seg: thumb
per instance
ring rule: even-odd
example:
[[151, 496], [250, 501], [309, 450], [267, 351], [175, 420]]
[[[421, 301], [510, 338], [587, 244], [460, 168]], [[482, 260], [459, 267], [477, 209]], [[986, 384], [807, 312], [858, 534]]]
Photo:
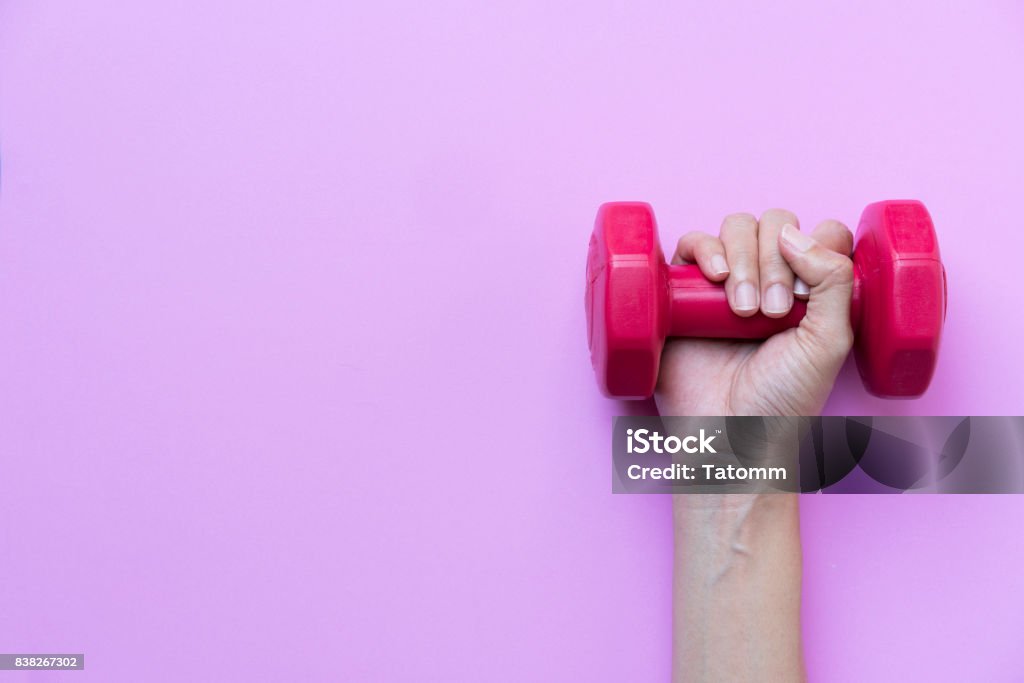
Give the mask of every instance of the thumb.
[[794, 225], [786, 224], [780, 233], [779, 243], [781, 253], [795, 274], [811, 288], [806, 313], [798, 328], [798, 336], [812, 355], [812, 359], [822, 362], [835, 362], [836, 371], [848, 354], [853, 342], [853, 335], [850, 323], [850, 310], [853, 285], [853, 264], [849, 258], [827, 248], [812, 237], [800, 232]]

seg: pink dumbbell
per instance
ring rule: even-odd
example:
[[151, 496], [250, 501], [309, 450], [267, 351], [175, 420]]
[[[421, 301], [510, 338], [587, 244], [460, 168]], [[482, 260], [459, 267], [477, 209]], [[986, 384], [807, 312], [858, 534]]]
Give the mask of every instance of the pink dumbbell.
[[[798, 325], [806, 310], [806, 302], [796, 301], [789, 315], [771, 319], [759, 313], [746, 319], [731, 312], [723, 285], [707, 280], [696, 265], [668, 265], [664, 261], [652, 207], [642, 202], [612, 202], [600, 206], [589, 248], [585, 299], [591, 357], [600, 388], [608, 396], [622, 398], [648, 398], [654, 391], [666, 336], [745, 339], [761, 339]], [[855, 335], [855, 358], [865, 386], [874, 395], [892, 398], [918, 397], [926, 390], [933, 375], [946, 308], [946, 278], [932, 221], [926, 207], [916, 200], [871, 203], [863, 212], [856, 234], [853, 259], [855, 276], [850, 318]]]

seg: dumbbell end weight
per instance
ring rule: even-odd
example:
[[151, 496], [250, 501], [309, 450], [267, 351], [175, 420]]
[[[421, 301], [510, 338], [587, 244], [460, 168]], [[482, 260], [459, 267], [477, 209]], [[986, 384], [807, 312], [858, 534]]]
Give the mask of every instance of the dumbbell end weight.
[[[665, 265], [651, 206], [637, 202], [606, 203], [599, 210], [588, 253], [586, 303], [589, 347], [599, 386], [606, 395], [618, 398], [646, 398], [654, 392], [665, 336], [761, 339], [798, 325], [807, 306], [798, 300], [787, 317], [771, 318], [758, 314], [743, 319], [730, 311], [722, 285], [706, 280], [696, 266]], [[855, 357], [868, 391], [880, 396], [896, 398], [918, 397], [928, 387], [934, 369], [945, 310], [945, 277], [931, 220], [922, 203], [914, 201], [888, 201], [870, 205], [864, 212], [856, 234], [854, 295], [851, 304], [851, 322], [856, 335]]]
[[934, 374], [947, 307], [947, 281], [932, 220], [925, 206], [917, 200], [890, 200], [870, 204], [863, 212], [856, 232], [853, 258], [860, 302], [859, 320], [854, 325], [855, 338], [854, 353], [862, 380], [871, 393], [884, 398], [917, 398], [926, 391]]

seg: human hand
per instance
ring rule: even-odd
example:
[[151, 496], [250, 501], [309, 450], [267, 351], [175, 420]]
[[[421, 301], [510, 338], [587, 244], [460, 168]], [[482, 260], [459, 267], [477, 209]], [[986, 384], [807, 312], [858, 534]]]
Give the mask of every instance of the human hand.
[[782, 209], [771, 209], [757, 219], [749, 214], [733, 214], [724, 218], [718, 238], [702, 232], [690, 232], [680, 239], [672, 263], [696, 263], [710, 281], [724, 282], [730, 307], [737, 315], [748, 317], [759, 313], [773, 318], [784, 317], [792, 307], [794, 296], [808, 299], [806, 314], [798, 326], [758, 342], [683, 338], [669, 339], [665, 345], [655, 398], [662, 415], [818, 415], [854, 340], [849, 318], [853, 283], [852, 236], [847, 227], [834, 219], [821, 222], [809, 236], [800, 232], [796, 215]]

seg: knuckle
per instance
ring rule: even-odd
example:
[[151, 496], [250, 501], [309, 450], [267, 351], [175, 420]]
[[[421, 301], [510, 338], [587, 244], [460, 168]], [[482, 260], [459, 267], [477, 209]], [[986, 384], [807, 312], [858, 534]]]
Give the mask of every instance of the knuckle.
[[749, 248], [735, 246], [727, 250], [727, 260], [732, 264], [752, 266], [756, 266], [758, 261], [758, 255], [757, 250]]
[[710, 258], [716, 251], [710, 241], [706, 240], [700, 240], [695, 246], [694, 251], [695, 255], [700, 258]]
[[780, 208], [772, 208], [763, 212], [760, 220], [763, 222], [784, 223], [789, 223], [795, 226], [799, 225], [797, 217], [794, 213], [788, 210]]
[[844, 223], [837, 219], [828, 218], [822, 221], [819, 226], [839, 232], [849, 233], [849, 228]]
[[841, 223], [838, 223], [838, 228], [842, 237], [845, 250], [847, 254], [851, 253], [853, 248], [854, 238], [853, 234], [848, 227]]
[[854, 276], [854, 268], [853, 263], [850, 259], [832, 252], [829, 258], [829, 272], [825, 279], [825, 283], [831, 287], [852, 287]]
[[726, 216], [724, 220], [727, 223], [749, 224], [756, 223], [757, 221], [756, 217], [752, 214], [748, 212], [734, 212]]
[[746, 232], [751, 232], [756, 231], [757, 225], [757, 220], [752, 214], [741, 212], [727, 215], [723, 220], [721, 231], [724, 237], [727, 233]]
[[685, 234], [678, 239], [677, 248], [680, 250], [686, 249], [694, 246], [698, 243], [703, 233], [702, 233], [696, 231]]
[[826, 219], [819, 224], [817, 230], [821, 230], [834, 236], [839, 243], [839, 247], [848, 253], [852, 250], [853, 242], [853, 235], [848, 226], [836, 219]]
[[853, 263], [850, 259], [840, 255], [835, 261], [835, 265], [832, 272], [833, 276], [837, 282], [845, 284], [852, 284], [854, 277]]
[[778, 271], [787, 273], [791, 271], [790, 267], [778, 249], [770, 250], [759, 250], [759, 260], [761, 268], [765, 270]]

